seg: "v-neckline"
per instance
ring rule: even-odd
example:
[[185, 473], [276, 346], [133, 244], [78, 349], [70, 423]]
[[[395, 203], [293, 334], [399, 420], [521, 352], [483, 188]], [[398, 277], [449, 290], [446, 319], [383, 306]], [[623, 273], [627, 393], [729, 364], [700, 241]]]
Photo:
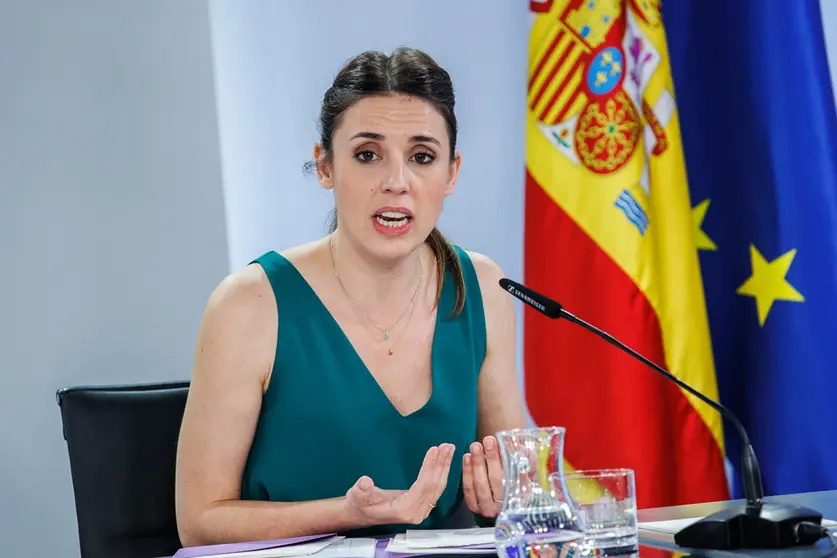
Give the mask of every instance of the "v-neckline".
[[322, 299], [294, 263], [277, 252], [273, 252], [291, 268], [296, 276], [313, 299], [315, 304], [324, 312], [336, 334], [348, 348], [357, 364], [363, 369], [364, 375], [394, 414], [403, 419], [409, 419], [421, 414], [432, 404], [437, 391], [437, 365], [436, 358], [439, 353], [437, 343], [439, 338], [438, 331], [442, 321], [442, 309], [446, 307], [445, 302], [445, 288], [447, 281], [447, 276], [443, 281], [442, 296], [439, 297], [434, 324], [433, 340], [431, 344], [431, 393], [427, 401], [420, 407], [405, 415], [398, 410], [390, 397], [383, 388], [360, 355], [342, 327], [325, 304]]

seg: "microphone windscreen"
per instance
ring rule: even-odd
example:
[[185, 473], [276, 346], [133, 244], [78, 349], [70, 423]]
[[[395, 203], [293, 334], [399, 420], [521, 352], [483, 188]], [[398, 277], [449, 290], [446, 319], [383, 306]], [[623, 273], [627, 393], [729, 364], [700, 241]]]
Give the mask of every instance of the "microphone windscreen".
[[500, 286], [509, 293], [548, 317], [554, 319], [560, 318], [562, 313], [562, 306], [557, 302], [521, 284], [507, 278], [504, 278], [499, 281]]

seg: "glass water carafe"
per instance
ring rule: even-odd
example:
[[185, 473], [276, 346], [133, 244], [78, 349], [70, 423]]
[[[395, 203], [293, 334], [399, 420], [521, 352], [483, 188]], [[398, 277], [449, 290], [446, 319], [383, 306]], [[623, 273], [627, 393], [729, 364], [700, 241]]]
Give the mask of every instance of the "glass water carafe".
[[563, 461], [563, 444], [566, 430], [562, 427], [543, 427], [511, 430], [496, 433], [503, 465], [503, 504], [495, 525], [495, 542], [499, 558], [530, 558], [534, 556], [561, 556], [569, 544], [575, 549], [573, 554], [584, 553], [583, 542], [584, 526], [564, 484]]

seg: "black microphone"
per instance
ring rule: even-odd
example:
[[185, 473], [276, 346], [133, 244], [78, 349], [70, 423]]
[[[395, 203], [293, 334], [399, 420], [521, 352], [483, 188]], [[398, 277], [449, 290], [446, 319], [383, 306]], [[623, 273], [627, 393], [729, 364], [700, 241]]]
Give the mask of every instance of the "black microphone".
[[741, 470], [746, 500], [745, 504], [731, 507], [703, 518], [679, 531], [674, 537], [676, 545], [689, 548], [723, 550], [737, 549], [784, 548], [803, 545], [811, 545], [821, 538], [828, 536], [828, 531], [821, 526], [822, 516], [819, 512], [800, 506], [763, 501], [763, 490], [760, 470], [755, 453], [743, 424], [729, 409], [696, 390], [669, 372], [606, 332], [566, 311], [559, 303], [527, 287], [504, 277], [498, 282], [504, 290], [551, 319], [563, 318], [586, 329], [640, 361], [710, 406], [731, 422], [741, 438], [743, 443]]

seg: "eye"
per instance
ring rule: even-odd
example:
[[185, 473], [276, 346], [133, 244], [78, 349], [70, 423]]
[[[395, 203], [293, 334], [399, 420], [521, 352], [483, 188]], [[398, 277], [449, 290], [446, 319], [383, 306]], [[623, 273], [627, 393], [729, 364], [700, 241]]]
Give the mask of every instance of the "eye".
[[374, 161], [377, 156], [374, 151], [368, 150], [364, 150], [359, 152], [355, 154], [356, 159], [363, 163], [368, 163]]
[[430, 164], [435, 160], [435, 156], [433, 154], [425, 152], [418, 152], [412, 157], [418, 164], [423, 165]]

